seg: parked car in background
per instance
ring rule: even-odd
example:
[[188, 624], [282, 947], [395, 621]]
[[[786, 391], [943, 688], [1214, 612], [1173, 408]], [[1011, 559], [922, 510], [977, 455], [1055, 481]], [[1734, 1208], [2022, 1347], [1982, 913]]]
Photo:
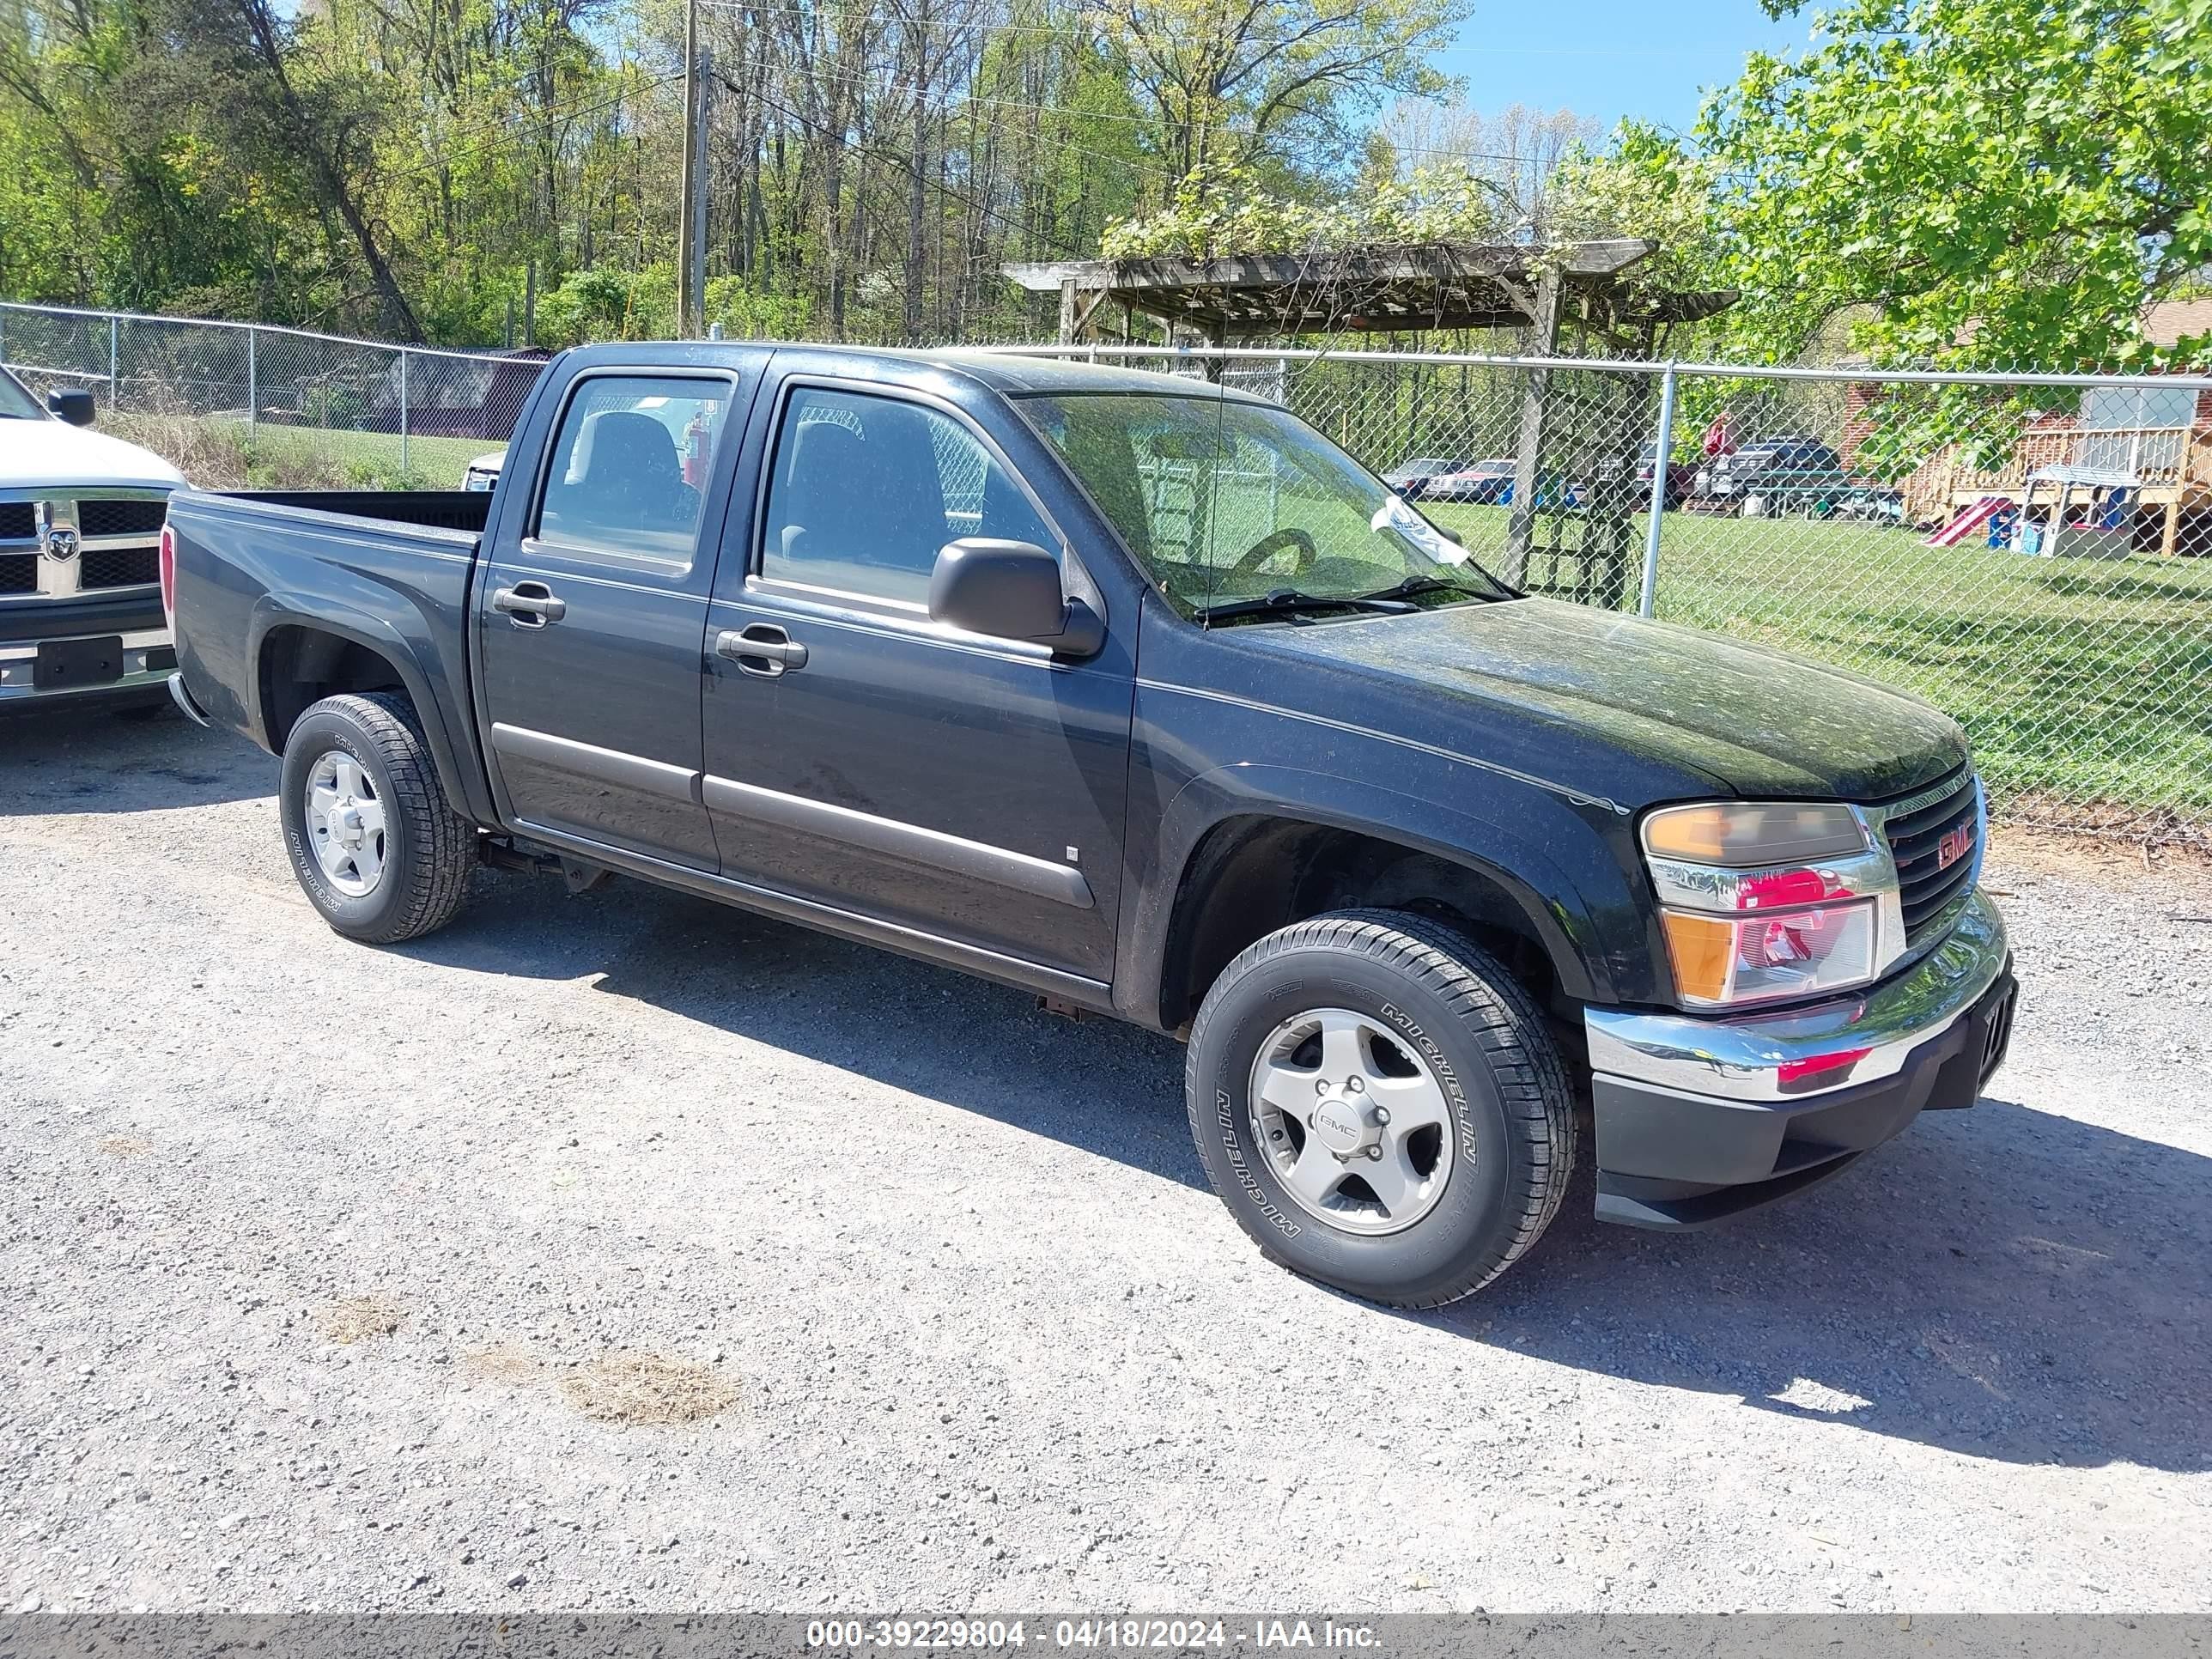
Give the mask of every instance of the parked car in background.
[[1382, 481], [1404, 499], [1413, 501], [1426, 498], [1429, 483], [1437, 477], [1462, 471], [1471, 464], [1467, 460], [1455, 459], [1420, 458], [1402, 462], [1382, 476]]
[[504, 450], [478, 455], [469, 462], [465, 471], [462, 485], [463, 490], [473, 492], [492, 490], [498, 480], [503, 465]]
[[1516, 465], [1511, 459], [1493, 459], [1464, 464], [1455, 470], [1432, 477], [1428, 483], [1422, 499], [1449, 503], [1495, 505], [1510, 502]]
[[19, 380], [0, 370], [0, 706], [112, 694], [139, 702], [161, 702], [176, 661], [162, 603], [158, 547], [169, 494], [185, 482], [178, 469], [144, 448], [88, 429], [96, 416], [93, 395], [82, 388], [55, 391], [42, 404]]
[[[1171, 376], [1012, 356], [688, 343], [590, 347], [556, 358], [531, 394], [504, 465], [517, 483], [488, 493], [180, 495], [170, 520], [183, 705], [283, 756], [278, 824], [303, 892], [338, 933], [394, 945], [451, 921], [480, 860], [589, 884], [617, 872], [1025, 988], [1057, 1012], [1109, 1014], [1187, 1038], [1186, 1105], [1200, 1163], [1267, 1256], [1359, 1297], [1426, 1308], [1476, 1291], [1524, 1254], [1559, 1211], [1590, 1124], [1599, 1216], [1642, 1227], [1698, 1228], [1833, 1176], [1928, 1109], [1969, 1107], [2005, 1052], [2014, 992], [2002, 920], [1978, 887], [1987, 815], [1961, 730], [1923, 702], [1752, 644], [1515, 592], [1316, 430], [1261, 398]], [[836, 1163], [756, 1136], [761, 1169]], [[376, 1074], [377, 1021], [349, 1062]]]
[[1762, 512], [1768, 514], [1815, 509], [1824, 498], [1839, 497], [1854, 485], [1843, 459], [1834, 448], [1814, 436], [1790, 435], [1762, 440], [1714, 458], [1695, 471], [1694, 486], [1696, 495], [1738, 510]]

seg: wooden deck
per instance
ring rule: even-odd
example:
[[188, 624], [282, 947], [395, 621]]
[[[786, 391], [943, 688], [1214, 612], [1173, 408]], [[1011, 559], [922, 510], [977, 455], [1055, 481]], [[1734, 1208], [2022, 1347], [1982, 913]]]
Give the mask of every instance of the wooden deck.
[[[2176, 550], [2184, 514], [2212, 511], [2212, 426], [2087, 429], [2075, 426], [2030, 424], [2021, 434], [2002, 467], [1990, 470], [1966, 465], [1960, 447], [1953, 446], [1931, 457], [1903, 485], [1906, 516], [1914, 520], [1943, 520], [1982, 497], [2000, 495], [2018, 502], [2026, 497], [2031, 476], [2047, 468], [2063, 467], [2134, 478], [2138, 514], [2148, 509], [2160, 514], [2159, 546], [2168, 555]], [[2038, 480], [2034, 491], [2037, 507], [2055, 507], [2060, 486]], [[2086, 506], [2090, 489], [2076, 484], [2073, 498]]]

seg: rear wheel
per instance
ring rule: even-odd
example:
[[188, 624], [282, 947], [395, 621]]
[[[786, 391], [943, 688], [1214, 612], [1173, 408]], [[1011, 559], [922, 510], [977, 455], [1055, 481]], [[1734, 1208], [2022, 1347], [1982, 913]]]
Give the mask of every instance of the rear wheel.
[[1533, 1000], [1499, 964], [1461, 934], [1426, 917], [1390, 911], [1348, 911], [1293, 925], [1258, 941], [1229, 965], [1208, 994], [1194, 1024], [1188, 1060], [1187, 1100], [1197, 1148], [1216, 1190], [1267, 1255], [1295, 1270], [1353, 1294], [1401, 1307], [1437, 1306], [1480, 1289], [1528, 1250], [1558, 1211], [1572, 1165], [1576, 1135], [1566, 1072]]
[[453, 811], [441, 787], [410, 702], [395, 693], [333, 696], [310, 707], [294, 724], [285, 745], [279, 799], [286, 842], [297, 879], [317, 909], [337, 932], [364, 942], [389, 945], [419, 937], [447, 924], [462, 904], [474, 852], [474, 829]]

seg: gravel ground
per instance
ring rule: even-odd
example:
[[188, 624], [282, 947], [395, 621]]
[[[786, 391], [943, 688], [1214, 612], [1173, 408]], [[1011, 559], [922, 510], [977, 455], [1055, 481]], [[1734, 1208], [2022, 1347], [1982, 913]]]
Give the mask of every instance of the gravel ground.
[[8, 1606], [106, 1609], [1311, 1607], [1370, 1610], [2203, 1610], [2212, 1597], [2212, 1392], [2204, 1367], [2212, 1265], [2212, 881], [2187, 867], [2004, 846], [1996, 859], [2027, 990], [2011, 1065], [1974, 1111], [1935, 1115], [1827, 1188], [1713, 1234], [1664, 1238], [1595, 1225], [1585, 1182], [1539, 1249], [1491, 1291], [1437, 1315], [1402, 1318], [1343, 1299], [1262, 1264], [1201, 1181], [1183, 1124], [1176, 1046], [1128, 1029], [1050, 1019], [1019, 994], [628, 882], [573, 900], [550, 883], [490, 873], [452, 930], [392, 952], [340, 941], [295, 890], [274, 828], [274, 763], [230, 738], [85, 714], [0, 725], [0, 1593]]

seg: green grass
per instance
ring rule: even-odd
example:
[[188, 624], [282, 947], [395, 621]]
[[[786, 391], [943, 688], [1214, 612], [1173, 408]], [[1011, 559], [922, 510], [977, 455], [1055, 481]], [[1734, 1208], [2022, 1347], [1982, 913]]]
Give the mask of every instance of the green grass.
[[468, 461], [503, 446], [483, 439], [411, 436], [404, 446], [397, 434], [262, 424], [251, 427], [234, 418], [147, 414], [126, 411], [111, 416], [103, 426], [118, 437], [144, 445], [177, 464], [193, 483], [208, 489], [458, 488]]
[[431, 489], [458, 488], [467, 463], [477, 456], [505, 447], [500, 443], [482, 439], [415, 436], [407, 441], [403, 468], [401, 439], [392, 434], [263, 426], [248, 441], [252, 447], [278, 466], [307, 465], [321, 457], [343, 468], [392, 478], [404, 472]]
[[[2042, 559], [1988, 550], [1978, 538], [1956, 549], [1927, 548], [1912, 531], [1856, 523], [1799, 520], [1719, 520], [1672, 513], [1664, 517], [1656, 611], [1660, 617], [1820, 659], [1920, 695], [1951, 713], [1967, 728], [1993, 796], [2021, 814], [2048, 821], [2212, 842], [2212, 558]], [[1504, 543], [1504, 509], [1439, 506], [1432, 515], [1463, 535], [1478, 561], [1496, 567]], [[1627, 605], [1634, 605], [1647, 518], [1634, 519]], [[1547, 562], [1538, 556], [1530, 580], [1546, 580]], [[1577, 564], [1562, 561], [1561, 577], [1571, 582]]]

